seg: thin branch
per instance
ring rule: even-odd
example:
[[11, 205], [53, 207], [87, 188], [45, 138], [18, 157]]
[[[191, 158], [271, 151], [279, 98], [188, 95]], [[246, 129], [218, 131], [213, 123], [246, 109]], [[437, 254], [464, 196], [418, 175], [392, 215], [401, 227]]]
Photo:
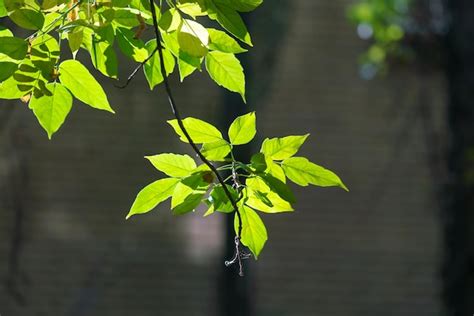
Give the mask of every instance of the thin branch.
[[128, 77], [126, 83], [120, 86], [121, 85], [113, 85], [117, 88], [121, 89], [126, 88], [135, 76], [140, 69], [151, 59], [158, 50], [158, 45], [147, 58], [136, 67], [133, 71]]
[[236, 251], [234, 259], [238, 258], [240, 268], [239, 275], [243, 276], [241, 260], [245, 256], [241, 253], [240, 246], [240, 241], [242, 229], [242, 218], [237, 205], [237, 201], [233, 198], [222, 177], [216, 168], [202, 153], [192, 139], [185, 127], [179, 111], [174, 99], [166, 73], [163, 54], [163, 48], [161, 45], [161, 35], [159, 30], [156, 11], [154, 3], [154, 0], [150, 0], [150, 8], [152, 15], [154, 29], [157, 43], [157, 47], [160, 58], [160, 66], [164, 81], [163, 80], [169, 103], [173, 113], [185, 137], [195, 152], [199, 157], [211, 170], [215, 175], [218, 181], [221, 185], [227, 197], [231, 203], [238, 218], [238, 232], [235, 239], [236, 247]]

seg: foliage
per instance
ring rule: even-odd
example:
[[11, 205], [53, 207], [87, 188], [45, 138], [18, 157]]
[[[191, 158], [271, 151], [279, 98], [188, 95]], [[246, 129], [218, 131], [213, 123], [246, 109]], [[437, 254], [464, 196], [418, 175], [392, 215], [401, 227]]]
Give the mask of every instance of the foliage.
[[[311, 184], [324, 187], [335, 186], [348, 190], [339, 177], [332, 172], [301, 157], [295, 156], [309, 135], [288, 136], [281, 138], [264, 139], [259, 153], [253, 155], [250, 162], [245, 163], [236, 160], [233, 154], [235, 146], [247, 144], [256, 136], [256, 114], [252, 112], [235, 119], [228, 130], [228, 139], [224, 138], [221, 132], [211, 124], [195, 118], [187, 118], [182, 121], [196, 143], [202, 144], [202, 148], [226, 148], [225, 150], [203, 151], [208, 159], [215, 162], [224, 162], [218, 169], [219, 171], [230, 170], [230, 175], [225, 181], [233, 184], [226, 187], [236, 199], [242, 218], [242, 229], [241, 242], [248, 247], [257, 259], [267, 239], [267, 231], [262, 220], [257, 212], [269, 213], [292, 212], [295, 199], [291, 190], [287, 183], [287, 179], [301, 186]], [[174, 214], [179, 215], [193, 212], [200, 204], [208, 208], [203, 216], [208, 216], [216, 212], [227, 213], [233, 212], [233, 206], [224, 192], [221, 184], [216, 182], [210, 169], [204, 164], [198, 165], [191, 156], [167, 153], [146, 157], [156, 169], [169, 177], [155, 181], [144, 188], [139, 192], [127, 216], [146, 213], [152, 210], [160, 203], [171, 197], [171, 208]], [[183, 141], [182, 132], [175, 120], [168, 122]], [[238, 215], [234, 213], [236, 234], [238, 234]]]
[[[252, 40], [240, 14], [258, 8], [263, 0], [170, 0], [157, 4], [151, 0], [5, 0], [0, 0], [0, 17], [6, 16], [17, 25], [31, 33], [26, 39], [17, 37], [5, 27], [0, 27], [0, 99], [18, 99], [27, 104], [50, 139], [60, 129], [67, 117], [75, 99], [93, 108], [114, 113], [104, 90], [92, 74], [76, 57], [79, 52], [86, 52], [94, 68], [104, 76], [116, 80], [118, 76], [118, 52], [139, 64], [126, 83], [142, 68], [151, 90], [163, 81], [176, 119], [168, 122], [182, 140], [190, 144], [204, 164], [198, 164], [191, 156], [168, 153], [146, 157], [155, 168], [167, 176], [148, 185], [139, 192], [127, 216], [146, 213], [170, 197], [172, 214], [180, 215], [194, 211], [201, 203], [207, 206], [206, 217], [216, 212], [231, 213], [235, 216], [236, 244], [236, 256], [231, 262], [239, 261], [247, 256], [239, 252], [240, 241], [249, 248], [257, 259], [267, 239], [267, 231], [257, 211], [267, 213], [292, 212], [295, 199], [286, 178], [299, 185], [336, 186], [348, 190], [336, 174], [301, 157], [294, 157], [309, 135], [290, 136], [263, 140], [260, 152], [252, 156], [250, 162], [238, 162], [233, 155], [233, 147], [249, 143], [256, 136], [256, 116], [254, 112], [238, 117], [229, 127], [227, 139], [211, 124], [192, 117], [182, 119], [173, 98], [167, 78], [177, 67], [181, 81], [203, 68], [218, 85], [240, 94], [245, 103], [245, 78], [243, 69], [236, 55], [248, 51], [241, 45], [252, 46]], [[220, 25], [222, 30], [205, 26], [209, 23], [201, 20], [205, 17], [209, 18], [215, 26]], [[230, 176], [224, 180], [220, 172], [230, 171]], [[150, 27], [154, 28], [154, 36], [145, 31]]]
[[411, 54], [410, 49], [402, 44], [411, 21], [408, 14], [412, 0], [361, 0], [350, 8], [348, 14], [350, 20], [357, 25], [357, 32], [360, 38], [366, 40], [371, 41], [369, 47], [365, 53], [361, 55], [360, 59], [361, 67], [361, 75], [366, 78], [371, 78], [378, 72], [385, 72], [389, 58], [405, 58]]

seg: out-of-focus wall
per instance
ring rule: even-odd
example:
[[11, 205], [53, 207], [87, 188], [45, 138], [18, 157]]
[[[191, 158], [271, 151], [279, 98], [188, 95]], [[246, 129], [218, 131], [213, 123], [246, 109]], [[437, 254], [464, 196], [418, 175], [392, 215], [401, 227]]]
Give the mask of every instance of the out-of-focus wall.
[[[423, 121], [419, 114], [421, 82], [425, 82], [430, 106], [434, 110], [436, 130], [443, 131], [444, 82], [438, 73], [420, 75], [408, 67], [396, 68], [388, 77], [366, 82], [358, 77], [356, 59], [364, 47], [345, 18], [345, 10], [351, 1], [293, 0], [287, 32], [278, 51], [273, 80], [268, 96], [259, 105], [257, 114], [260, 137], [312, 133], [301, 152], [316, 162], [337, 172], [351, 189], [349, 193], [337, 189], [303, 188], [294, 187], [298, 201], [294, 214], [263, 215], [269, 231], [269, 240], [258, 262], [250, 264], [249, 277], [255, 279], [255, 308], [257, 316], [368, 315], [436, 315], [440, 307], [439, 298], [440, 233], [433, 181], [429, 171]], [[0, 137], [0, 280], [5, 286], [0, 287], [0, 315], [48, 315], [216, 315], [216, 283], [222, 262], [223, 222], [220, 214], [203, 219], [200, 212], [176, 218], [169, 215], [168, 203], [149, 214], [123, 220], [138, 189], [161, 176], [142, 156], [162, 152], [190, 152], [188, 146], [179, 142], [165, 122], [171, 116], [162, 87], [150, 93], [143, 77], [138, 76], [126, 90], [115, 89], [110, 82], [104, 81], [117, 115], [89, 109], [83, 104], [76, 103], [65, 125], [49, 142], [25, 104], [1, 101], [1, 115], [15, 107]], [[173, 85], [185, 116], [196, 116], [217, 123], [222, 112], [221, 92], [206, 75], [196, 73], [181, 86], [174, 77]], [[255, 28], [253, 53], [266, 41]], [[18, 262], [12, 262], [11, 247], [16, 244]], [[253, 29], [266, 20], [257, 12]], [[127, 64], [121, 71], [125, 77], [133, 67]], [[248, 104], [249, 112], [257, 105]]]

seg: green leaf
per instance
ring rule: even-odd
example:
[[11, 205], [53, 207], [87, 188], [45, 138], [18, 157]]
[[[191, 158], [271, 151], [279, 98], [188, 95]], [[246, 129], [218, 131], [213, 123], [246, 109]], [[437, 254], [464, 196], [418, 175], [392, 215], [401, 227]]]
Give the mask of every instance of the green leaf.
[[207, 15], [206, 8], [204, 1], [205, 0], [182, 0], [177, 3], [177, 8], [178, 6], [179, 10], [193, 17], [194, 18], [197, 16], [203, 16]]
[[125, 8], [115, 8], [114, 11], [115, 11], [113, 21], [118, 25], [132, 28], [138, 26], [140, 23], [138, 19], [138, 16], [134, 10], [135, 9]]
[[19, 82], [16, 81], [13, 76], [0, 83], [0, 99], [17, 99], [22, 97], [28, 93], [30, 89], [29, 88], [26, 92], [25, 90], [21, 90], [18, 86]]
[[228, 134], [231, 144], [236, 145], [240, 145], [248, 143], [255, 137], [256, 133], [256, 117], [255, 112], [250, 112], [250, 113], [237, 117], [232, 123], [229, 128]]
[[137, 62], [141, 62], [145, 61], [148, 56], [148, 52], [143, 41], [140, 39], [136, 39], [134, 32], [128, 29], [124, 28], [117, 28], [117, 34], [116, 34], [119, 47], [124, 54], [128, 57], [132, 59]]
[[252, 47], [251, 37], [241, 17], [238, 12], [231, 8], [218, 3], [212, 4], [211, 0], [211, 4], [209, 16], [211, 19], [215, 19], [222, 27], [239, 39]]
[[[223, 139], [221, 132], [214, 126], [202, 120], [197, 119], [195, 118], [189, 117], [182, 120], [184, 126], [191, 138], [196, 144], [205, 143], [211, 143], [219, 141]], [[173, 128], [183, 142], [188, 142], [178, 123], [177, 119], [167, 121]]]
[[229, 143], [225, 140], [222, 139], [211, 143], [204, 143], [201, 149], [201, 153], [209, 160], [214, 161], [224, 161], [226, 157], [227, 157], [231, 150], [231, 147]]
[[76, 98], [94, 108], [108, 111], [114, 113], [113, 109], [110, 106], [105, 93], [100, 85], [84, 66], [79, 62], [75, 60], [66, 60], [60, 64], [59, 69], [60, 74], [59, 78], [61, 82]]
[[40, 124], [46, 131], [50, 140], [52, 135], [58, 130], [64, 122], [71, 109], [73, 100], [69, 91], [59, 83], [46, 83], [46, 89], [49, 90], [50, 94], [45, 94], [38, 98], [34, 94], [28, 106], [32, 109]]
[[171, 8], [163, 13], [163, 14], [159, 20], [159, 27], [166, 32], [170, 33], [176, 31], [180, 27], [182, 23], [182, 19], [181, 16], [177, 10], [173, 8]]
[[209, 43], [209, 35], [207, 29], [200, 24], [192, 20], [184, 19], [181, 27], [178, 32], [178, 42], [181, 50], [191, 56], [196, 57], [202, 57], [206, 55], [208, 51], [207, 47]]
[[[149, 84], [151, 90], [157, 85], [163, 81], [163, 76], [161, 71], [160, 56], [158, 52], [155, 52], [154, 54], [145, 64], [143, 68], [144, 70], [145, 76]], [[175, 61], [173, 56], [168, 49], [163, 49], [163, 54], [165, 67], [167, 76], [173, 72], [175, 65]], [[146, 43], [146, 48], [149, 54], [152, 54], [156, 47], [156, 40], [154, 39]]]
[[171, 205], [173, 212], [173, 214], [178, 215], [184, 214], [193, 211], [200, 203], [210, 184], [204, 179], [204, 173], [198, 173], [190, 176], [181, 180], [176, 187], [173, 193], [172, 198]]
[[145, 158], [149, 160], [155, 168], [162, 172], [171, 177], [184, 177], [189, 176], [192, 172], [197, 166], [193, 158], [188, 155], [183, 155], [167, 153], [165, 154], [160, 154], [152, 156], [146, 156]]
[[10, 19], [19, 26], [25, 29], [32, 30], [38, 30], [42, 28], [44, 23], [44, 16], [41, 12], [30, 9], [24, 8], [19, 9], [15, 10], [9, 14]]
[[263, 0], [217, 0], [217, 2], [230, 7], [238, 11], [243, 12], [249, 12], [254, 10], [263, 3]]
[[17, 63], [25, 58], [28, 49], [28, 45], [26, 41], [20, 38], [7, 36], [9, 37], [0, 37], [0, 62], [10, 62]]
[[[248, 207], [244, 205], [239, 211], [241, 216], [242, 222], [242, 227], [241, 242], [251, 250], [255, 257], [257, 259], [266, 242], [268, 238], [267, 231], [265, 226], [263, 222], [259, 216], [255, 211]], [[239, 215], [235, 214], [234, 219], [234, 227], [236, 234], [238, 234], [239, 228], [239, 223], [238, 216]]]
[[299, 185], [304, 186], [311, 184], [324, 187], [337, 186], [342, 188], [348, 192], [348, 189], [337, 175], [331, 171], [315, 164], [303, 157], [292, 157], [285, 160], [281, 163], [287, 177], [292, 181]]
[[[13, 37], [13, 33], [7, 28], [3, 26], [0, 25], [0, 37]], [[1, 9], [2, 0], [0, 0], [0, 11]]]
[[266, 157], [266, 163], [267, 167], [265, 171], [265, 173], [267, 173], [271, 175], [284, 183], [286, 183], [286, 177], [284, 172], [280, 165], [276, 163], [270, 158]]
[[236, 40], [235, 40], [225, 32], [211, 28], [207, 28], [210, 39], [209, 45], [209, 49], [229, 53], [242, 53], [248, 51], [241, 47]]
[[17, 70], [18, 66], [16, 63], [10, 62], [0, 62], [0, 82], [2, 82], [12, 76], [13, 73]]
[[211, 78], [219, 85], [231, 91], [239, 93], [244, 101], [245, 103], [245, 78], [242, 66], [237, 58], [233, 54], [216, 51], [212, 51], [207, 54], [205, 60], [206, 68]]
[[3, 17], [7, 16], [8, 14], [8, 12], [6, 8], [3, 0], [0, 0], [0, 18]]
[[[233, 212], [234, 208], [231, 202], [228, 198], [221, 184], [214, 186], [214, 187], [210, 195], [210, 199], [209, 199], [214, 206], [214, 211], [219, 211], [224, 213], [228, 213]], [[226, 186], [235, 202], [238, 198], [238, 192], [228, 185], [227, 184]]]
[[72, 53], [75, 53], [80, 48], [83, 41], [84, 33], [82, 29], [83, 28], [76, 28], [74, 31], [70, 32], [68, 32], [68, 43]]
[[251, 158], [251, 165], [257, 173], [258, 172], [262, 172], [266, 170], [267, 168], [266, 158], [265, 158], [264, 154], [260, 153], [256, 153], [258, 154], [254, 154]]
[[265, 139], [263, 143], [262, 142], [261, 152], [265, 154], [265, 156], [270, 158], [274, 160], [283, 160], [292, 156], [296, 153], [305, 141], [309, 134], [298, 136], [290, 136], [279, 138]]
[[83, 43], [86, 48], [89, 52], [91, 59], [92, 63], [96, 69], [106, 76], [112, 78], [116, 79], [118, 76], [118, 62], [117, 57], [113, 48], [112, 42], [109, 38], [110, 36], [113, 40], [114, 35], [112, 29], [112, 34], [110, 35], [106, 33], [109, 28], [103, 29], [105, 33], [100, 37], [91, 30], [87, 28], [84, 28], [83, 31], [84, 32]]
[[247, 186], [245, 190], [246, 194], [245, 203], [249, 206], [260, 211], [268, 213], [276, 213], [294, 211], [290, 203], [282, 198], [267, 185], [261, 178], [257, 177], [253, 177], [246, 179], [246, 186]]
[[164, 201], [170, 197], [173, 193], [180, 179], [168, 178], [164, 178], [156, 181], [150, 184], [141, 190], [138, 194], [126, 218], [127, 219], [136, 214], [141, 214], [146, 213], [150, 211], [155, 208], [158, 204]]
[[262, 174], [264, 175], [259, 175], [265, 182], [269, 187], [271, 191], [275, 192], [276, 193], [282, 198], [290, 203], [292, 203], [296, 202], [294, 195], [288, 186], [283, 182], [269, 174]]

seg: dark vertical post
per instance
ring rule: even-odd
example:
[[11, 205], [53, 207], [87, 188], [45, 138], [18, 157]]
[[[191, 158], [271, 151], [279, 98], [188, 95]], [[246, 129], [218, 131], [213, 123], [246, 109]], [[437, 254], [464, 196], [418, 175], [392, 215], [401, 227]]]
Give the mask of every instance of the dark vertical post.
[[450, 28], [446, 38], [447, 57], [446, 65], [449, 93], [448, 117], [450, 133], [450, 147], [448, 155], [448, 164], [450, 180], [447, 189], [448, 197], [443, 219], [445, 226], [445, 254], [443, 270], [443, 297], [446, 309], [446, 315], [458, 316], [473, 315], [474, 311], [474, 0], [448, 0], [447, 5], [450, 21]]
[[[222, 102], [222, 126], [228, 127], [233, 120], [238, 116], [261, 108], [272, 82], [277, 59], [281, 50], [281, 44], [284, 39], [290, 13], [290, 0], [266, 0], [256, 11], [249, 14], [246, 20], [255, 45], [248, 54], [240, 54], [239, 58], [244, 68], [246, 77], [247, 105], [244, 104], [238, 94], [225, 93]], [[246, 260], [244, 264], [244, 277], [239, 276], [235, 266], [225, 267], [223, 263], [218, 282], [218, 289], [219, 307], [218, 312], [220, 316], [250, 316], [255, 315], [255, 303], [254, 299], [256, 287], [252, 273], [253, 262]], [[233, 216], [227, 216], [225, 228], [226, 240], [226, 246], [222, 258], [231, 258], [234, 254], [235, 247], [234, 242]], [[258, 148], [252, 148], [244, 145], [240, 151], [237, 147], [236, 158], [242, 161], [249, 161], [251, 153], [258, 151]]]

